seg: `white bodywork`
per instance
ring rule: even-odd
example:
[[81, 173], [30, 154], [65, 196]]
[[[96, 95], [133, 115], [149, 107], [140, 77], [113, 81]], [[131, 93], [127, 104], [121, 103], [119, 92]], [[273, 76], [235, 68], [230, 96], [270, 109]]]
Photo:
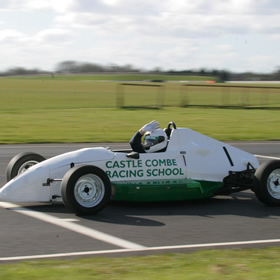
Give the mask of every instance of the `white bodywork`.
[[114, 152], [107, 148], [91, 148], [83, 149], [59, 155], [44, 161], [33, 166], [25, 172], [17, 176], [0, 189], [0, 200], [4, 201], [19, 202], [48, 202], [54, 200], [54, 197], [60, 197], [60, 181], [56, 181], [50, 184], [46, 184], [48, 179], [62, 179], [67, 171], [71, 168], [71, 164], [78, 165], [93, 165], [98, 167], [105, 171], [112, 183], [119, 181], [159, 180], [186, 179], [220, 182], [227, 176], [229, 171], [242, 171], [246, 169], [248, 162], [256, 169], [259, 165], [255, 156], [236, 148], [186, 128], [173, 129], [166, 151], [161, 153], [152, 153], [140, 154], [140, 159], [135, 159], [127, 157], [127, 153], [121, 152]]

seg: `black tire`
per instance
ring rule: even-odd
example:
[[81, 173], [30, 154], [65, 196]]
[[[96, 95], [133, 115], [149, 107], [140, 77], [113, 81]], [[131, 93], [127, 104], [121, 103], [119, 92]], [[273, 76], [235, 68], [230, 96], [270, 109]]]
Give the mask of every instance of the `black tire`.
[[63, 202], [67, 208], [78, 215], [90, 215], [95, 214], [102, 210], [106, 205], [110, 199], [111, 195], [111, 184], [109, 179], [105, 172], [99, 168], [94, 166], [87, 165], [83, 166], [78, 166], [69, 170], [63, 178], [61, 185], [61, 194]]
[[42, 156], [38, 154], [31, 152], [25, 152], [19, 154], [12, 158], [8, 165], [6, 169], [6, 177], [7, 181], [9, 181], [21, 173], [25, 171], [30, 167], [36, 164], [45, 160], [46, 159]]
[[260, 165], [255, 174], [254, 183], [253, 189], [258, 199], [263, 203], [269, 206], [280, 206], [280, 160], [271, 160], [264, 163]]

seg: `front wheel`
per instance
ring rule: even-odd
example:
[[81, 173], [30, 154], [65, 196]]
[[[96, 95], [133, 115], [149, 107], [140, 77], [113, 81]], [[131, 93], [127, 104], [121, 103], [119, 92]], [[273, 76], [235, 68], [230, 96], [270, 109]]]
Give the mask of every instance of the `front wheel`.
[[263, 203], [270, 206], [280, 206], [280, 160], [271, 160], [273, 161], [268, 161], [262, 164], [257, 170], [255, 174], [254, 184], [253, 188], [258, 199]]
[[62, 199], [66, 207], [75, 213], [79, 215], [88, 215], [95, 214], [102, 210], [106, 205], [110, 199], [111, 195], [111, 184], [109, 179], [105, 172], [99, 168], [92, 166], [87, 165], [83, 166], [80, 166], [70, 169], [65, 175], [62, 181], [61, 186], [61, 191]]
[[46, 159], [42, 156], [38, 154], [31, 152], [25, 152], [19, 154], [12, 158], [7, 167], [6, 172], [6, 177], [7, 181], [9, 181], [18, 175], [24, 172], [29, 168], [34, 165], [45, 160]]

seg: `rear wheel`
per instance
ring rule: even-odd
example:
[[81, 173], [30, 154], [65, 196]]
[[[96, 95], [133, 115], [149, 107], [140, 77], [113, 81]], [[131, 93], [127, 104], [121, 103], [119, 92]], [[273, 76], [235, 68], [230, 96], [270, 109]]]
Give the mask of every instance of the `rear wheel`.
[[267, 205], [272, 206], [280, 206], [280, 161], [276, 160], [271, 160], [273, 161], [268, 161], [262, 164], [257, 170], [255, 174], [254, 186], [254, 190], [257, 197], [261, 202]]
[[29, 168], [34, 165], [38, 164], [40, 162], [44, 161], [45, 159], [44, 157], [38, 154], [31, 152], [25, 152], [19, 154], [12, 158], [7, 167], [6, 172], [6, 177], [7, 181], [9, 181], [18, 175], [24, 172]]
[[73, 211], [74, 213], [82, 215], [86, 215], [95, 214], [102, 210], [106, 205], [110, 199], [111, 195], [111, 184], [109, 179], [105, 172], [99, 168], [92, 166], [79, 166], [69, 170], [65, 175], [62, 181], [61, 187], [61, 191], [62, 199], [66, 207]]

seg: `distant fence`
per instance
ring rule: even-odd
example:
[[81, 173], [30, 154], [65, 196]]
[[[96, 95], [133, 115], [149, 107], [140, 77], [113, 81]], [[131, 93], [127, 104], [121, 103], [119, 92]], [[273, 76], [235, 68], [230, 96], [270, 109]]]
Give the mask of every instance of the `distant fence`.
[[206, 107], [227, 108], [274, 109], [280, 109], [280, 87], [272, 86], [259, 86], [243, 85], [221, 84], [205, 84], [199, 83], [176, 84], [176, 87], [171, 88], [171, 83], [159, 83], [149, 84], [139, 82], [141, 83], [121, 83], [117, 85], [116, 96], [116, 103], [118, 108], [143, 108], [158, 109], [162, 107], [172, 106], [177, 107]]
[[[136, 83], [138, 84], [130, 83], [122, 83], [118, 85], [117, 90], [117, 98], [116, 102], [118, 107], [121, 108], [149, 108], [158, 109], [162, 107], [163, 106], [164, 96], [164, 87], [163, 85], [155, 84], [146, 84]], [[125, 89], [128, 87], [141, 87], [139, 88], [146, 87], [153, 88], [154, 90], [151, 94], [151, 92], [146, 93], [141, 90], [141, 92], [131, 95], [127, 94], [126, 96], [125, 93]], [[150, 103], [150, 100], [153, 100], [153, 103]], [[152, 99], [151, 97], [152, 94]]]
[[252, 86], [248, 85], [244, 86], [240, 85], [217, 85], [189, 84], [185, 84], [181, 86], [181, 107], [197, 106], [220, 107], [249, 108], [261, 109], [262, 108], [276, 109], [280, 109], [280, 87], [268, 86]]

